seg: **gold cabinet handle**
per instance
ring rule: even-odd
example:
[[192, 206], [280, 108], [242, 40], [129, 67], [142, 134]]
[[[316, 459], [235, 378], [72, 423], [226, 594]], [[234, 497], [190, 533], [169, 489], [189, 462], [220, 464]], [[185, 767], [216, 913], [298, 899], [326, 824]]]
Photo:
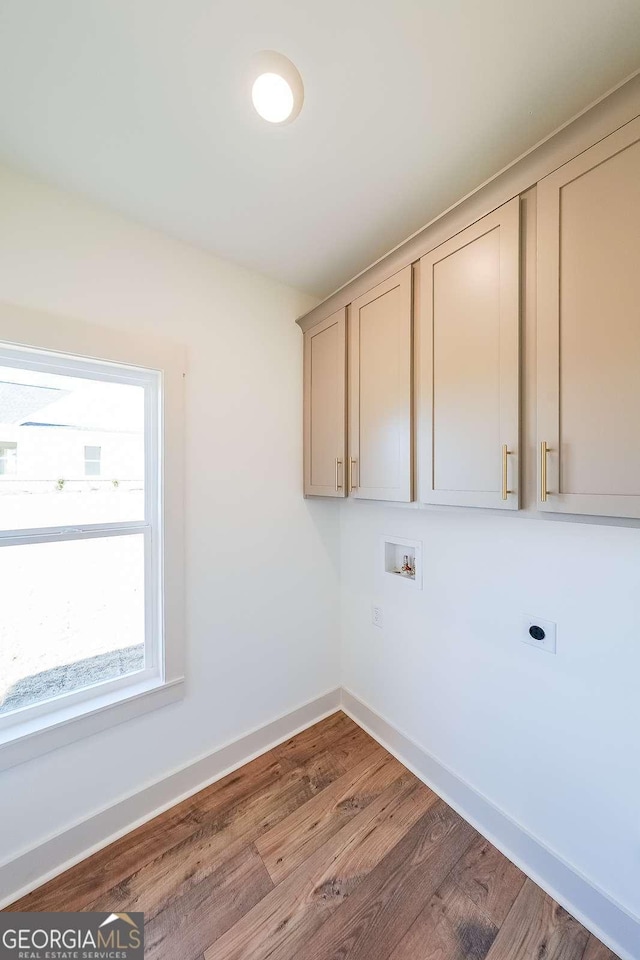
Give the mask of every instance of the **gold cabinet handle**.
[[342, 467], [343, 462], [341, 458], [335, 458], [335, 488], [336, 492], [342, 489], [342, 485], [339, 481], [339, 468]]
[[540, 502], [546, 502], [548, 494], [547, 487], [547, 455], [549, 451], [546, 441], [542, 440], [540, 444]]
[[502, 444], [502, 479], [501, 498], [504, 502], [508, 499], [508, 495], [512, 492], [508, 488], [508, 457], [510, 454], [507, 444]]
[[349, 458], [349, 494], [356, 488], [353, 481], [353, 470], [354, 466], [357, 462], [355, 458]]

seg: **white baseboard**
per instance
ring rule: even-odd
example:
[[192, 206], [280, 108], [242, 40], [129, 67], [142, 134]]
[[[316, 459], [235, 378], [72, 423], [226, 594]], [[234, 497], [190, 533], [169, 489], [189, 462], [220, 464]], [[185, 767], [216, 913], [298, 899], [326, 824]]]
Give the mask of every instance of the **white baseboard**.
[[160, 780], [77, 823], [61, 833], [53, 836], [0, 865], [0, 908], [9, 904], [61, 873], [78, 862], [171, 807], [296, 734], [340, 709], [340, 689], [336, 688], [314, 699], [183, 767], [179, 768]]
[[342, 710], [433, 790], [535, 882], [623, 960], [640, 960], [640, 918], [632, 916], [624, 907], [614, 901], [473, 788], [444, 766], [417, 743], [348, 690], [342, 688]]
[[342, 708], [352, 719], [421, 779], [543, 889], [624, 960], [640, 960], [640, 921], [581, 875], [573, 868], [431, 755], [417, 743], [348, 690], [338, 688], [312, 700], [183, 767], [156, 782], [79, 822], [0, 865], [0, 908], [9, 904], [115, 840], [299, 732]]

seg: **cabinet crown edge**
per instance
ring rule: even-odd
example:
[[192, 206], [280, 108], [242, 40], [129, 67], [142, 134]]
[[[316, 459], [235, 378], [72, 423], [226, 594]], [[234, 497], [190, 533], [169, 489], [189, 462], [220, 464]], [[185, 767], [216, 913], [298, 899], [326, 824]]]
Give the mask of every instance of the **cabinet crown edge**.
[[548, 175], [621, 127], [640, 116], [640, 69], [599, 98], [455, 203], [436, 216], [423, 227], [362, 271], [295, 321], [304, 333], [403, 268], [414, 263], [437, 246], [510, 200], [520, 195]]

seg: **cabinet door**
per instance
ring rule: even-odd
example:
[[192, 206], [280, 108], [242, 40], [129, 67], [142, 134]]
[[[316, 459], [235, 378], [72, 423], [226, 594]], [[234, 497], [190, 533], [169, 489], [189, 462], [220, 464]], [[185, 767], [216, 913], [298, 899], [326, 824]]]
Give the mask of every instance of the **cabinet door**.
[[345, 497], [346, 415], [346, 310], [343, 308], [304, 333], [304, 495]]
[[419, 463], [419, 500], [430, 503], [518, 509], [519, 500], [519, 201], [517, 197], [424, 256], [419, 264], [417, 354]]
[[538, 183], [538, 442], [539, 472], [538, 505], [541, 510], [640, 518], [640, 120], [633, 120]]
[[412, 498], [412, 454], [411, 441], [412, 419], [412, 268], [408, 266], [355, 301], [350, 308], [349, 335], [350, 349], [349, 372], [350, 410], [349, 427], [349, 491], [358, 498], [409, 502]]

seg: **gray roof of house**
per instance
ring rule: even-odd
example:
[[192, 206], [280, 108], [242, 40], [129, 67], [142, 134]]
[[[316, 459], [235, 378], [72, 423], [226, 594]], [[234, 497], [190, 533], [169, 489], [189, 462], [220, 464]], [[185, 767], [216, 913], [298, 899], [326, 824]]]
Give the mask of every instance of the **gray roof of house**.
[[35, 385], [28, 385], [0, 380], [0, 423], [11, 424], [20, 424], [45, 407], [66, 395], [68, 391], [55, 388]]

